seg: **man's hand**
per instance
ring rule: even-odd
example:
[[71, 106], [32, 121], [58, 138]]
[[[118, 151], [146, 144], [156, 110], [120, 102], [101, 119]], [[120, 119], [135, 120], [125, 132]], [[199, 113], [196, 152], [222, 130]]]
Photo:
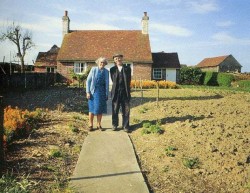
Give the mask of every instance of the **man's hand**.
[[86, 96], [87, 99], [90, 99], [90, 93], [87, 93]]

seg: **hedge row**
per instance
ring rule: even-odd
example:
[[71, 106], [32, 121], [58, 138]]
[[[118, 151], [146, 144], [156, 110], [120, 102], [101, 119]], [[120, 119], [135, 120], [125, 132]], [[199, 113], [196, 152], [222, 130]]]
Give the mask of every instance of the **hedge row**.
[[180, 78], [181, 84], [196, 85], [218, 86], [227, 86], [227, 87], [231, 86], [232, 81], [234, 81], [235, 80], [234, 75], [226, 73], [210, 72], [202, 72], [199, 68], [191, 67], [185, 67], [180, 69]]

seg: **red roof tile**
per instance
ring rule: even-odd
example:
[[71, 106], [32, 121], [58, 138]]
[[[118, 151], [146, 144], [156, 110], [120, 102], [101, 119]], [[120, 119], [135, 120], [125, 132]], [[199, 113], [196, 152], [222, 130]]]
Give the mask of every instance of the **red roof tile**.
[[101, 56], [103, 56], [111, 60], [114, 53], [120, 53], [124, 55], [124, 61], [141, 62], [145, 62], [152, 63], [152, 58], [150, 44], [149, 40], [149, 36], [143, 34], [138, 30], [82, 30], [80, 31], [74, 31], [70, 33], [65, 35], [62, 44], [61, 48], [58, 55], [57, 60], [62, 61], [73, 61], [77, 60], [94, 61]]
[[200, 68], [205, 67], [212, 67], [219, 66], [226, 58], [230, 56], [231, 55], [225, 55], [227, 56], [222, 56], [207, 58], [203, 59], [198, 65], [197, 63], [197, 67], [202, 67]]
[[48, 51], [46, 52], [39, 52], [35, 62], [34, 66], [56, 66], [57, 64], [56, 58], [57, 58], [58, 53], [60, 49], [60, 48], [55, 45]]

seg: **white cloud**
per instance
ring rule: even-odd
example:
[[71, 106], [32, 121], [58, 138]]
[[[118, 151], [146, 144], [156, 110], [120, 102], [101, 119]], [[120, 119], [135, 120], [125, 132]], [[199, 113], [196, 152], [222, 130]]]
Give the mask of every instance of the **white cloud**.
[[187, 2], [187, 4], [192, 10], [193, 11], [196, 13], [201, 13], [201, 14], [210, 12], [217, 11], [219, 10], [218, 3], [217, 5], [216, 1], [212, 0], [195, 0]]
[[159, 31], [170, 35], [177, 36], [188, 37], [192, 35], [192, 32], [189, 30], [185, 28], [177, 26], [172, 25], [168, 25], [159, 23], [152, 23], [151, 25], [150, 23], [150, 28], [155, 31]]
[[234, 23], [233, 22], [228, 20], [229, 21], [221, 21], [216, 23], [217, 26], [222, 27], [228, 27], [234, 25]]
[[218, 43], [225, 44], [243, 45], [250, 45], [250, 39], [244, 39], [236, 38], [232, 36], [226, 32], [221, 32], [214, 34], [212, 37], [212, 39], [216, 40]]

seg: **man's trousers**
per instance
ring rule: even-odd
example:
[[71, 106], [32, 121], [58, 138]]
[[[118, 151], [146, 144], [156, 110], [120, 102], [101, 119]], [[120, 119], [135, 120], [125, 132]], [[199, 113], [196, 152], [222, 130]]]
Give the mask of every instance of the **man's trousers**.
[[122, 127], [128, 129], [129, 129], [129, 125], [130, 109], [130, 104], [129, 100], [123, 97], [117, 97], [117, 99], [113, 100], [112, 103], [112, 123], [113, 127], [117, 127], [119, 124], [119, 118], [118, 116], [120, 108], [121, 108], [122, 112]]

